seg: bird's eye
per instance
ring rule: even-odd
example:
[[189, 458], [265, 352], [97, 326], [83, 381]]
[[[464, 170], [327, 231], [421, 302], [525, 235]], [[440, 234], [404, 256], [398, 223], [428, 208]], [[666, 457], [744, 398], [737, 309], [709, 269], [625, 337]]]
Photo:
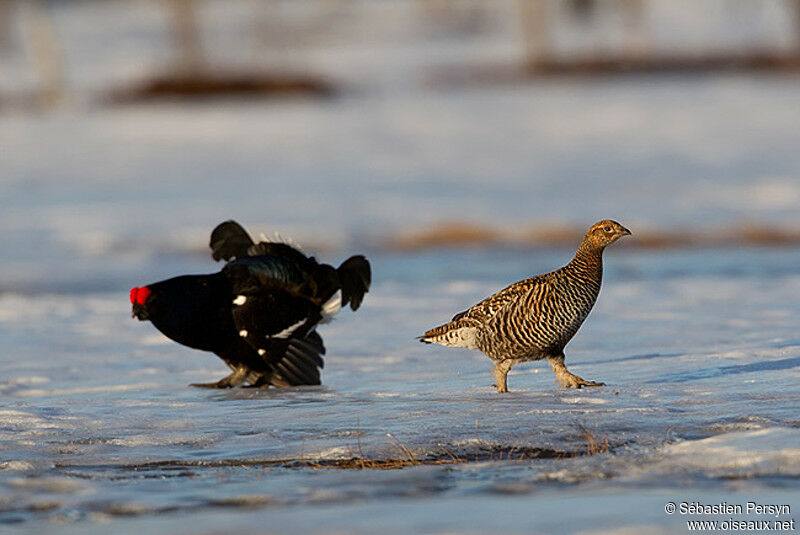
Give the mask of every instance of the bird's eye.
[[606, 226], [605, 228], [604, 226], [604, 231], [607, 232], [611, 232], [611, 228], [610, 226]]

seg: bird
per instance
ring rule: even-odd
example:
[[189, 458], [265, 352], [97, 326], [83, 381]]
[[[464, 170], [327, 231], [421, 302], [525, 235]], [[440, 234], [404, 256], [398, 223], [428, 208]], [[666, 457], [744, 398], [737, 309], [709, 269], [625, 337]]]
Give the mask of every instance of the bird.
[[242, 226], [230, 219], [218, 225], [211, 234], [210, 245], [213, 259], [228, 261], [218, 273], [180, 276], [134, 288], [130, 292], [132, 315], [142, 321], [148, 320], [165, 336], [185, 346], [214, 353], [224, 361], [232, 371], [229, 375], [215, 382], [191, 385], [209, 388], [228, 388], [246, 385], [251, 387], [319, 385], [325, 347], [316, 329], [319, 324], [327, 322], [347, 304], [354, 311], [358, 309], [371, 284], [371, 265], [363, 255], [352, 256], [336, 268], [308, 256], [294, 244], [278, 238], [255, 243]]
[[552, 367], [558, 381], [564, 387], [605, 386], [600, 382], [588, 381], [567, 371], [564, 361], [564, 348], [576, 333], [595, 303], [601, 287], [603, 267], [602, 261], [604, 248], [631, 232], [615, 220], [601, 220], [588, 229], [573, 258], [568, 264], [554, 271], [522, 280], [512, 284], [453, 317], [451, 321], [429, 330], [418, 338], [421, 342], [480, 350], [495, 362], [493, 373], [498, 394], [507, 392], [507, 374], [514, 364], [527, 361], [546, 359]]

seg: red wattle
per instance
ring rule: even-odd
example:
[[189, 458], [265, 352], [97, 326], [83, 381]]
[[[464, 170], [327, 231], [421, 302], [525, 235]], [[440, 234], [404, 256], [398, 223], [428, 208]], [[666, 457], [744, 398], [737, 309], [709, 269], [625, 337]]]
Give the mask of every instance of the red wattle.
[[138, 305], [144, 305], [147, 299], [151, 293], [151, 290], [146, 286], [138, 288], [135, 300]]

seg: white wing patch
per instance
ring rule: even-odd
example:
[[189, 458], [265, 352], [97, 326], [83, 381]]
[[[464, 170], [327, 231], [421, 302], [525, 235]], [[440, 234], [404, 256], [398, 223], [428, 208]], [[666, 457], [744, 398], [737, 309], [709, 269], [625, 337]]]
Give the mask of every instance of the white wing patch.
[[233, 304], [237, 305], [238, 306], [244, 305], [247, 301], [247, 297], [244, 295], [239, 295], [233, 300]]
[[327, 302], [323, 304], [322, 309], [322, 323], [326, 323], [330, 321], [334, 315], [336, 315], [341, 309], [341, 291], [337, 290], [337, 291]]
[[240, 337], [244, 338], [248, 336], [248, 331], [243, 329], [244, 330], [240, 330], [238, 334], [239, 334]]
[[301, 319], [300, 321], [273, 335], [272, 334], [272, 338], [279, 338], [284, 339], [289, 337], [301, 326], [306, 322], [306, 319]]

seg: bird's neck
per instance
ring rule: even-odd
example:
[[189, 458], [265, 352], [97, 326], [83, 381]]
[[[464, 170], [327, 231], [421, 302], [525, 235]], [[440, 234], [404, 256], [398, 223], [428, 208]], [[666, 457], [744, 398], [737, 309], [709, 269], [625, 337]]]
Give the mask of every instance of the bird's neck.
[[602, 277], [602, 258], [604, 247], [598, 247], [585, 241], [578, 248], [574, 257], [569, 264], [572, 270], [596, 277]]

